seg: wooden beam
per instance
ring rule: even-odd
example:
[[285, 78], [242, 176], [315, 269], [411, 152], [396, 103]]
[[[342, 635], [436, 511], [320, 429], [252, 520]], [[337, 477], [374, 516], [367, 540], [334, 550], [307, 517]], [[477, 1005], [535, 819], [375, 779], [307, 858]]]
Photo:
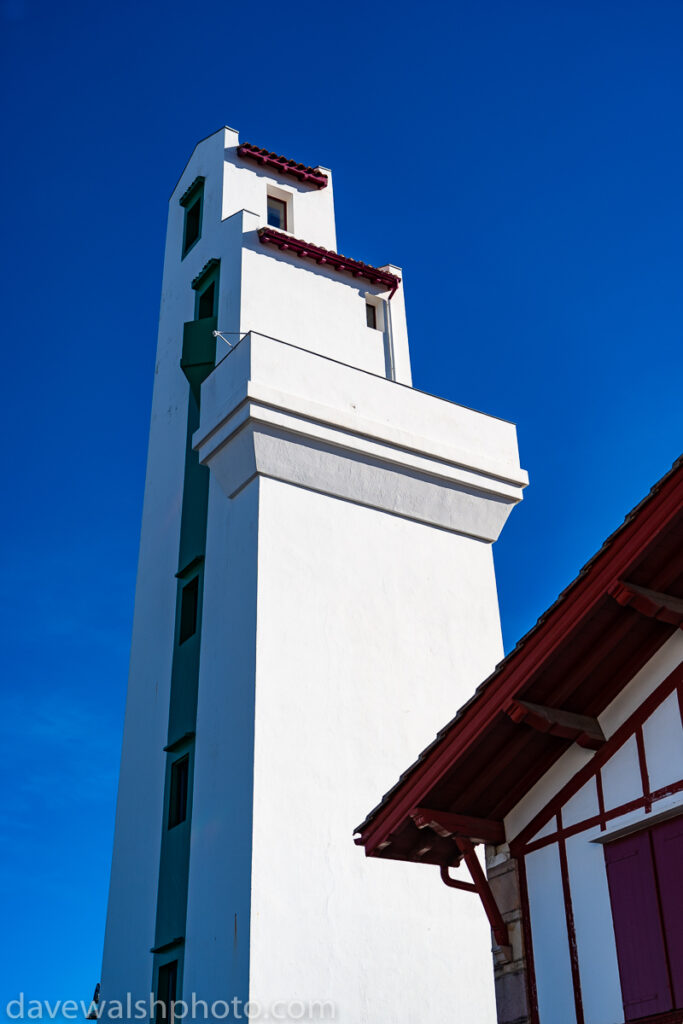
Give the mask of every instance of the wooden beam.
[[454, 840], [462, 853], [488, 918], [496, 942], [505, 952], [508, 959], [511, 957], [510, 942], [507, 926], [503, 919], [492, 892], [488, 881], [471, 842], [468, 838], [461, 837]]
[[464, 837], [480, 843], [489, 843], [497, 845], [505, 842], [505, 833], [502, 821], [495, 821], [457, 814], [444, 811], [418, 807], [410, 815], [417, 827], [422, 829], [428, 827], [444, 838], [455, 837]]
[[683, 599], [649, 589], [624, 580], [619, 580], [608, 589], [610, 594], [622, 607], [628, 607], [645, 616], [672, 625], [683, 627]]
[[513, 699], [505, 711], [515, 723], [524, 723], [540, 732], [549, 734], [577, 742], [582, 747], [597, 750], [605, 743], [606, 739], [597, 719], [558, 708], [548, 707], [519, 699]]

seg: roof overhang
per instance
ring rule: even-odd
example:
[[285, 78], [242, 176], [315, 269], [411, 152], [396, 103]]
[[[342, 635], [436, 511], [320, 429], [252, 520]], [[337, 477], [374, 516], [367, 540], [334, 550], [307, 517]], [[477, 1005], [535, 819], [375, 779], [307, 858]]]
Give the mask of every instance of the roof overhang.
[[459, 864], [458, 834], [472, 841], [492, 842], [515, 839], [503, 833], [503, 818], [574, 742], [597, 750], [604, 741], [597, 718], [640, 669], [683, 623], [683, 457], [652, 489], [529, 632], [356, 830], [356, 841], [370, 856], [443, 865]]

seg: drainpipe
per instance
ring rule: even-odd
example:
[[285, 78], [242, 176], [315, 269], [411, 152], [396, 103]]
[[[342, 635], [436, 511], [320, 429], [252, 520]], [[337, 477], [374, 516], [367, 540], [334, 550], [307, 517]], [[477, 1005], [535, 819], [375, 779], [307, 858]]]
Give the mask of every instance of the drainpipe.
[[396, 379], [394, 343], [391, 307], [391, 298], [395, 293], [398, 283], [390, 294], [388, 299], [383, 301], [385, 325], [386, 348], [388, 359], [388, 379], [395, 381]]

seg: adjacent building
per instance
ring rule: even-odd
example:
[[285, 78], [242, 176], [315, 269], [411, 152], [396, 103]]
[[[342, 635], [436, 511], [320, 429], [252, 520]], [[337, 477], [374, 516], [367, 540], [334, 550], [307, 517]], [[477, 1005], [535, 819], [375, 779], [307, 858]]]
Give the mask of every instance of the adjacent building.
[[[498, 1024], [620, 1024], [679, 1024], [683, 1017], [683, 462], [682, 458], [625, 520], [536, 625], [478, 689], [356, 831], [367, 855], [388, 862], [422, 864], [413, 875], [440, 875], [446, 885], [441, 898], [458, 914], [462, 903], [479, 898], [491, 924]], [[436, 937], [425, 943], [419, 939], [423, 962], [438, 954]], [[486, 849], [485, 868], [474, 847]]]
[[477, 903], [444, 901], [437, 873], [396, 862], [388, 867], [358, 857], [347, 835], [358, 809], [388, 787], [412, 755], [503, 656], [492, 547], [525, 485], [514, 425], [413, 389], [400, 267], [372, 265], [337, 252], [331, 173], [240, 141], [237, 132], [225, 127], [197, 145], [170, 199], [129, 679], [101, 989], [102, 1001], [149, 999], [253, 1002], [273, 1019], [293, 1002], [290, 1019], [316, 1019], [314, 1007], [323, 1002], [345, 1024], [399, 1024], [444, 1018], [479, 1024], [495, 1018], [486, 915]]

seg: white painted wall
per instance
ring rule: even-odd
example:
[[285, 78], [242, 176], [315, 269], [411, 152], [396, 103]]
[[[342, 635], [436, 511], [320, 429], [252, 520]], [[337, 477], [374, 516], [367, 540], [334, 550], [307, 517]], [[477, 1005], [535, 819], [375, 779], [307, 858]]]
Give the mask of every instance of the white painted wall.
[[622, 805], [637, 796], [642, 795], [642, 786], [637, 747], [635, 736], [631, 737], [613, 756], [605, 765], [602, 772], [603, 791], [606, 810], [611, 810]]
[[[259, 482], [258, 601], [250, 979], [249, 996], [265, 1005], [277, 1000], [333, 1000], [339, 1021], [392, 1023], [436, 1017], [452, 1004], [454, 1020], [494, 1021], [489, 928], [478, 900], [447, 900], [436, 869], [394, 865], [381, 871], [352, 844], [352, 831], [360, 812], [394, 782], [402, 767], [429, 741], [455, 702], [463, 702], [477, 680], [488, 673], [502, 652], [490, 545], [263, 477]], [[247, 647], [255, 635], [226, 593], [239, 591], [225, 570], [222, 595], [205, 590], [194, 814], [205, 818], [232, 804], [235, 773], [207, 758], [206, 746], [232, 745], [225, 727], [251, 698], [246, 671], [238, 705], [226, 699], [226, 675], [234, 676], [226, 622]], [[224, 966], [233, 956], [232, 908], [235, 897], [232, 861], [235, 842], [248, 842], [248, 833], [231, 829], [226, 815], [213, 846], [193, 836], [185, 983], [210, 999], [232, 996]], [[227, 533], [241, 552], [240, 527], [230, 513]], [[220, 615], [207, 613], [208, 602], [219, 600]], [[216, 561], [213, 532], [206, 562]], [[204, 651], [223, 651], [209, 661]], [[225, 507], [243, 503], [243, 493]]]
[[683, 778], [683, 727], [677, 694], [673, 693], [643, 724], [643, 736], [650, 787], [654, 791], [664, 788], [679, 779]]
[[[244, 235], [242, 329], [255, 331], [299, 346], [381, 376], [386, 376], [385, 332], [366, 327], [365, 293], [371, 289], [368, 283], [281, 251], [271, 246], [261, 245], [255, 228]], [[375, 287], [371, 294], [381, 294]]]

